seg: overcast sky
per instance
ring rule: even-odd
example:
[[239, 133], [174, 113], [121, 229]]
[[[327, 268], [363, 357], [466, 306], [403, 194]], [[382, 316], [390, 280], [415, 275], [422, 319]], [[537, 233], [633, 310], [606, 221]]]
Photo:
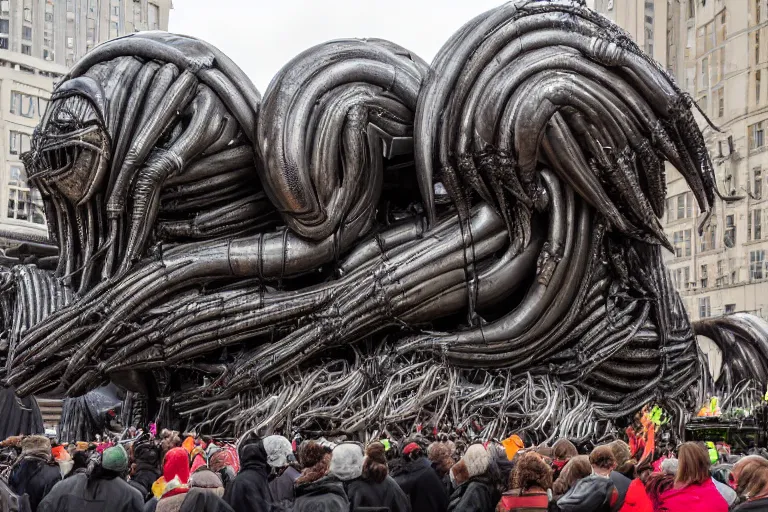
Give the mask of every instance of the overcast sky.
[[391, 40], [412, 51], [429, 62], [451, 34], [476, 15], [501, 4], [500, 0], [217, 0], [173, 0], [174, 7], [170, 15], [170, 31], [198, 37], [212, 43], [233, 59], [250, 77], [263, 94], [271, 79], [281, 67], [300, 52], [314, 45], [333, 39], [355, 37], [377, 37]]

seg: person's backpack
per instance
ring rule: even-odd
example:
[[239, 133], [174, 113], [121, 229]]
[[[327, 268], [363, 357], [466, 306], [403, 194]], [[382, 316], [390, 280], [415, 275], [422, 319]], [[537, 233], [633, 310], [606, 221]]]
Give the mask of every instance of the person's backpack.
[[0, 479], [0, 512], [31, 512], [31, 507], [28, 495], [24, 494], [20, 496], [13, 492], [8, 485], [6, 481]]
[[613, 482], [609, 479], [595, 475], [591, 475], [576, 482], [567, 493], [558, 500], [557, 505], [561, 512], [613, 512], [611, 506], [611, 501], [615, 488]]

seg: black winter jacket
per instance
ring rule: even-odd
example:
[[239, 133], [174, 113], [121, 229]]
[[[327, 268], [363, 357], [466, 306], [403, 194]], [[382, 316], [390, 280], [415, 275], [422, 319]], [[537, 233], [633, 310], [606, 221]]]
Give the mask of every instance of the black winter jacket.
[[24, 456], [12, 470], [8, 479], [8, 483], [12, 491], [20, 496], [24, 494], [28, 495], [32, 512], [36, 512], [38, 506], [45, 496], [49, 493], [56, 483], [61, 480], [61, 472], [58, 464], [48, 462], [40, 458], [32, 456]]
[[213, 493], [199, 488], [194, 488], [187, 492], [179, 512], [233, 512], [233, 510], [224, 500]]
[[733, 509], [733, 512], [740, 512], [744, 511], [753, 512], [768, 512], [768, 498], [764, 498], [750, 502], [745, 502]]
[[143, 499], [138, 491], [132, 487], [123, 479], [111, 474], [106, 477], [101, 477], [94, 475], [78, 474], [57, 484], [40, 504], [37, 512], [142, 512], [144, 504]]
[[494, 512], [498, 503], [501, 499], [501, 495], [487, 476], [483, 475], [474, 477], [457, 487], [451, 496], [448, 508], [448, 512]]
[[445, 488], [439, 477], [429, 464], [425, 464], [425, 459], [421, 458], [409, 462], [398, 468], [399, 472], [392, 475], [394, 479], [408, 497], [411, 505], [411, 509], [415, 512], [445, 512], [448, 507], [448, 496]]
[[326, 476], [316, 481], [297, 485], [294, 489], [295, 497], [293, 508], [293, 512], [350, 512], [350, 503], [346, 493], [342, 482], [333, 476]]
[[389, 512], [411, 512], [411, 506], [408, 498], [400, 487], [391, 477], [387, 476], [382, 482], [374, 482], [371, 480], [359, 478], [346, 482], [345, 488], [351, 505], [351, 511], [354, 512], [376, 509]]
[[611, 506], [612, 496], [616, 490], [614, 485], [611, 479], [595, 475], [590, 475], [578, 481], [570, 488], [568, 492], [557, 501], [557, 505], [562, 512], [608, 512], [618, 509], [615, 504]]
[[149, 501], [152, 497], [152, 493], [151, 489], [153, 484], [162, 474], [159, 469], [139, 463], [136, 471], [129, 481], [128, 483], [142, 494], [144, 501]]
[[294, 483], [301, 473], [292, 466], [287, 466], [280, 475], [269, 481], [269, 486], [272, 497], [274, 503], [291, 503], [294, 499]]
[[262, 441], [258, 440], [241, 446], [238, 453], [241, 463], [241, 470], [226, 490], [224, 500], [237, 512], [271, 512], [273, 501], [269, 487], [268, 478], [267, 456]]

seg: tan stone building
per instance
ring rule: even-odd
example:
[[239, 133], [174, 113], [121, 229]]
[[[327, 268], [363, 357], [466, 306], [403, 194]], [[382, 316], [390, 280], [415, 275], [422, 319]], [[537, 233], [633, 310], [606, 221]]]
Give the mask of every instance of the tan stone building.
[[167, 29], [171, 0], [0, 0], [0, 184], [0, 220], [0, 248], [21, 241], [44, 241], [48, 237], [39, 193], [29, 188], [20, 154], [28, 149], [30, 136], [45, 109], [55, 81], [65, 74], [70, 66], [96, 45], [108, 39], [142, 30]]
[[659, 31], [665, 32], [666, 42], [662, 53], [655, 42], [653, 54], [668, 70], [722, 132], [710, 128], [703, 118], [699, 118], [716, 171], [718, 187], [731, 201], [717, 200], [711, 227], [701, 236], [696, 232], [700, 213], [689, 189], [680, 175], [668, 166], [668, 199], [665, 223], [666, 232], [676, 249], [667, 262], [692, 319], [740, 311], [746, 311], [768, 319], [768, 224], [768, 185], [764, 182], [768, 171], [768, 148], [765, 135], [768, 123], [768, 0], [664, 0], [666, 8], [659, 8], [659, 1], [613, 0], [614, 16], [607, 8], [608, 0], [596, 0], [596, 9], [622, 24], [646, 51], [647, 18], [641, 28], [633, 16], [642, 6], [647, 16], [651, 3], [655, 14], [654, 42]]

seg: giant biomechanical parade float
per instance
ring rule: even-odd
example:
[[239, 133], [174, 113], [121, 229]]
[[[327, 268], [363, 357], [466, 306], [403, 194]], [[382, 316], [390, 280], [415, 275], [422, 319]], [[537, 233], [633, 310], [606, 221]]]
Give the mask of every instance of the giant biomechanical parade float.
[[43, 195], [51, 237], [60, 248], [58, 267], [53, 273], [28, 265], [8, 270], [4, 289], [5, 382], [21, 396], [49, 391], [79, 396], [110, 381], [137, 394], [148, 409], [205, 432], [238, 434], [248, 429], [311, 432], [409, 431], [415, 424], [472, 428], [488, 438], [514, 430], [584, 439], [598, 436], [651, 401], [660, 403], [681, 423], [714, 389], [727, 397], [744, 381], [768, 381], [768, 326], [749, 315], [704, 326], [725, 353], [723, 378], [712, 384], [690, 323], [664, 265], [664, 251], [670, 246], [659, 222], [665, 208], [665, 161], [685, 177], [702, 211], [702, 227], [709, 222], [717, 193], [713, 169], [687, 94], [622, 31], [575, 0], [511, 2], [474, 18], [450, 38], [430, 65], [394, 43], [377, 39], [332, 41], [304, 51], [281, 70], [262, 97], [241, 70], [215, 47], [189, 37], [151, 31], [113, 40], [88, 53], [59, 84], [24, 159], [29, 177]]

